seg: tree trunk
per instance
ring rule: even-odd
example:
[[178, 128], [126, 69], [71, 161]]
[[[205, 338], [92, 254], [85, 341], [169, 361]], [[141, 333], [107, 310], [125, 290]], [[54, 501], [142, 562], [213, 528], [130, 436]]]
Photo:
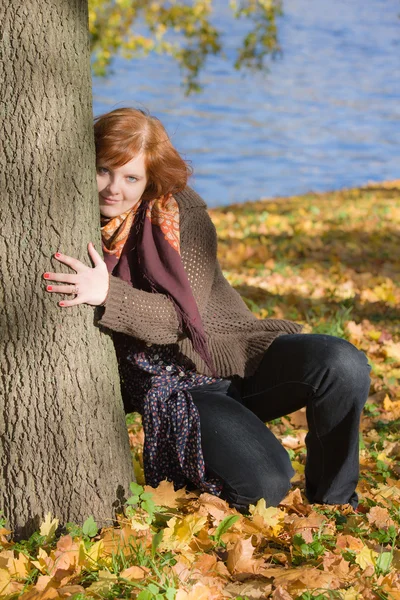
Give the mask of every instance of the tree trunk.
[[44, 271], [60, 270], [60, 264], [50, 257], [58, 250], [90, 264], [86, 244], [91, 240], [100, 252], [98, 199], [96, 191], [90, 65], [86, 0], [4, 0], [0, 5], [0, 23], [2, 76], [0, 99], [0, 170], [1, 208], [0, 212], [1, 310], [0, 334], [1, 338], [0, 467], [1, 507], [16, 539], [31, 535], [49, 511], [64, 524], [69, 521], [81, 524], [91, 514], [100, 526], [109, 524], [127, 496], [129, 484], [134, 478], [112, 339], [94, 326], [94, 308], [86, 305], [61, 310], [56, 304], [62, 297], [45, 293]]

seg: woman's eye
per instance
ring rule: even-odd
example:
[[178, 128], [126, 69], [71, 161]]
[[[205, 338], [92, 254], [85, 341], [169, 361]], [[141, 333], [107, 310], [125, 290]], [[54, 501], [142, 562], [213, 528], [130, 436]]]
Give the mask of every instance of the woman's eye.
[[97, 171], [99, 174], [103, 174], [108, 173], [108, 169], [104, 167], [99, 167], [98, 166]]
[[132, 176], [128, 176], [127, 178], [129, 182], [134, 182], [138, 180], [136, 178]]

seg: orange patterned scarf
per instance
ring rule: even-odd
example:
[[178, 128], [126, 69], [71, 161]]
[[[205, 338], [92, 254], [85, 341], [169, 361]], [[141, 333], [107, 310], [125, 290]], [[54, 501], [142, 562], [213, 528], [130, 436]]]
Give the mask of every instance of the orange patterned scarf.
[[[180, 253], [179, 212], [179, 205], [170, 193], [168, 196], [162, 196], [149, 202], [147, 206], [146, 216], [150, 219], [151, 223], [160, 227], [164, 235], [167, 242], [176, 250]], [[136, 214], [140, 205], [140, 201], [135, 206], [119, 216], [112, 218], [101, 217], [101, 230], [103, 245], [103, 252], [114, 255], [119, 259], [128, 236], [135, 219]]]
[[181, 331], [189, 336], [195, 351], [199, 353], [215, 378], [216, 372], [207, 345], [206, 338], [198, 308], [180, 256], [180, 232], [179, 205], [171, 194], [146, 202], [139, 202], [128, 211], [114, 218], [101, 217], [101, 228], [104, 259], [109, 272], [130, 283], [133, 287], [146, 291], [164, 294], [171, 300], [177, 313]]

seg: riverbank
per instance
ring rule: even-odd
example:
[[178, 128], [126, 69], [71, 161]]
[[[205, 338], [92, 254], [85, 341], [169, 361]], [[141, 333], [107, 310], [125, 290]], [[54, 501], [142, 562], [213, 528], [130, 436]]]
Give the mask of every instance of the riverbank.
[[[252, 311], [260, 318], [271, 317], [291, 319], [305, 324], [307, 330], [345, 337], [367, 352], [374, 365], [374, 374], [380, 380], [375, 382], [378, 389], [384, 380], [388, 390], [397, 393], [397, 381], [391, 389], [393, 377], [399, 379], [400, 337], [400, 181], [372, 184], [366, 187], [319, 194], [309, 194], [267, 201], [263, 200], [209, 210], [217, 229], [219, 240], [219, 259], [226, 277], [242, 296]], [[392, 377], [392, 366], [396, 369]]]

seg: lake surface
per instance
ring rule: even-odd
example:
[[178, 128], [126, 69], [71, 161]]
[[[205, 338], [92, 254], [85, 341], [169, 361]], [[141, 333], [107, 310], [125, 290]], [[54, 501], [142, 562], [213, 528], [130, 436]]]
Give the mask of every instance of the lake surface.
[[120, 106], [144, 106], [162, 120], [178, 150], [192, 162], [195, 175], [191, 183], [211, 207], [261, 198], [338, 189], [386, 179], [399, 179], [400, 172], [400, 3], [396, 0], [284, 0], [284, 16], [279, 19], [279, 36], [283, 55], [270, 63], [269, 73], [249, 73], [245, 75], [232, 69], [234, 51], [246, 31], [245, 21], [234, 21], [226, 0], [218, 0], [215, 23], [223, 29], [226, 58], [211, 58], [199, 78], [204, 90], [187, 98], [182, 87], [179, 69], [171, 58], [155, 56], [133, 61], [117, 58], [113, 65], [113, 73], [105, 79], [95, 78], [93, 84], [95, 115]]

